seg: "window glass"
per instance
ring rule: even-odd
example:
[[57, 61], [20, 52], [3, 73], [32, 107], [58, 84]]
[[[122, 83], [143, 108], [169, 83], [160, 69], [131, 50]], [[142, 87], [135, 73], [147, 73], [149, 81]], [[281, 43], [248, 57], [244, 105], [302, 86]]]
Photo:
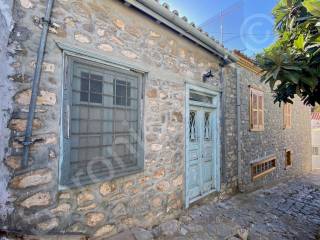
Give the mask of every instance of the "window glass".
[[204, 95], [196, 93], [191, 91], [190, 94], [189, 100], [190, 99], [192, 101], [202, 102], [205, 103], [212, 104], [212, 102], [213, 98], [209, 96]]
[[131, 89], [131, 85], [130, 82], [118, 80], [114, 80], [114, 94], [115, 92], [114, 99], [114, 103], [115, 105], [126, 106], [130, 106]]
[[[110, 179], [120, 176], [127, 175], [134, 171], [141, 169], [143, 158], [140, 157], [143, 145], [140, 135], [140, 100], [138, 99], [139, 85], [139, 77], [135, 74], [119, 72], [106, 68], [93, 66], [86, 64], [78, 63], [74, 63], [71, 67], [73, 70], [70, 93], [72, 100], [70, 103], [70, 120], [68, 121], [70, 130], [70, 139], [66, 139], [65, 154], [64, 161], [68, 161], [68, 168], [64, 170], [62, 181], [64, 185], [71, 185], [78, 182], [93, 182], [99, 179]], [[65, 100], [68, 99], [66, 95]]]

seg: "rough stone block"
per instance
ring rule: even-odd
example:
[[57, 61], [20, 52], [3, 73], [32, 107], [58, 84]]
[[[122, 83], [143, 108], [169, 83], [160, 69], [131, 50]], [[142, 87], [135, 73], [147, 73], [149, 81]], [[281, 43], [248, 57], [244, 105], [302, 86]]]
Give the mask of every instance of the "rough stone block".
[[83, 211], [83, 212], [91, 210], [97, 208], [97, 204], [93, 203], [86, 206], [80, 207], [79, 208], [78, 206], [77, 211]]
[[108, 44], [100, 44], [99, 46], [98, 44], [98, 49], [99, 49], [106, 52], [112, 52], [113, 50], [112, 46]]
[[71, 208], [71, 205], [67, 203], [62, 203], [55, 208], [51, 210], [52, 213], [57, 214], [62, 214], [60, 213], [64, 214], [70, 212]]
[[22, 7], [27, 9], [32, 8], [33, 8], [34, 5], [33, 5], [32, 1], [28, 0], [20, 0], [20, 3]]
[[161, 192], [165, 192], [169, 190], [170, 186], [169, 182], [167, 181], [162, 181], [156, 185], [157, 190], [159, 190]]
[[122, 20], [118, 19], [117, 19], [113, 21], [114, 25], [118, 28], [122, 30], [126, 29], [125, 28], [125, 24]]
[[102, 196], [106, 196], [110, 193], [115, 191], [116, 187], [114, 184], [110, 183], [103, 183], [100, 187], [100, 193]]
[[103, 236], [104, 237], [108, 237], [115, 234], [116, 233], [116, 229], [114, 225], [106, 225], [102, 227], [97, 230], [94, 235], [95, 237], [99, 237]]
[[81, 33], [75, 33], [74, 37], [76, 41], [77, 41], [81, 43], [90, 43], [91, 41], [90, 37], [85, 35]]
[[21, 201], [21, 206], [26, 207], [24, 208], [39, 207], [47, 206], [49, 205], [51, 201], [51, 197], [49, 192], [40, 192], [26, 199], [22, 202]]
[[[37, 101], [37, 105], [55, 105], [56, 103], [56, 94], [51, 92], [41, 90], [39, 95], [38, 96]], [[18, 93], [15, 97], [15, 102], [18, 104], [25, 105], [29, 105], [30, 103], [31, 94], [31, 90], [29, 89]]]
[[[23, 119], [11, 119], [9, 123], [9, 128], [13, 130], [21, 132], [26, 130], [27, 120]], [[42, 127], [42, 122], [38, 119], [34, 119], [33, 124], [33, 128], [34, 130], [39, 129]]]
[[88, 191], [83, 191], [85, 192], [80, 193], [77, 198], [78, 205], [83, 205], [89, 202], [94, 200], [95, 198], [95, 197], [92, 193]]
[[53, 218], [49, 220], [38, 224], [37, 226], [38, 228], [39, 229], [43, 231], [49, 231], [59, 226], [59, 222], [58, 218]]
[[137, 54], [136, 54], [133, 52], [128, 50], [124, 50], [120, 52], [123, 53], [121, 54], [128, 58], [131, 59], [136, 59], [138, 57]]
[[49, 183], [52, 181], [53, 177], [52, 171], [49, 169], [40, 169], [42, 170], [38, 170], [27, 173], [13, 178], [10, 183], [10, 187], [14, 189], [21, 189], [30, 187], [37, 186]]
[[86, 216], [86, 224], [91, 227], [95, 226], [102, 222], [105, 218], [104, 214], [103, 213], [95, 212], [90, 212], [92, 213], [87, 213]]

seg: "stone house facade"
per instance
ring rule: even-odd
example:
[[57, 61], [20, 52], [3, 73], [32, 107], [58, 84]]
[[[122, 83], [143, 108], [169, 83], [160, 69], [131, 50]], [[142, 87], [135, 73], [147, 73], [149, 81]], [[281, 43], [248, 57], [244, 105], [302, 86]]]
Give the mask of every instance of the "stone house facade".
[[[0, 73], [4, 83], [1, 87], [1, 96], [5, 96], [6, 114], [2, 116], [1, 169], [1, 225], [3, 229], [33, 233], [84, 234], [98, 237], [112, 235], [132, 227], [150, 227], [177, 216], [184, 208], [197, 201], [206, 197], [214, 201], [241, 190], [249, 190], [288, 176], [292, 176], [310, 168], [310, 122], [305, 121], [310, 111], [297, 101], [293, 106], [292, 127], [279, 134], [281, 127], [281, 108], [272, 104], [271, 93], [265, 94], [265, 132], [248, 132], [248, 85], [255, 84], [268, 93], [268, 88], [259, 82], [259, 75], [242, 63], [247, 60], [239, 55], [229, 52], [175, 11], [171, 12], [168, 5], [161, 6], [157, 1], [137, 0], [79, 1], [55, 0], [45, 51], [33, 125], [32, 143], [27, 164], [22, 165], [23, 143], [32, 92], [31, 88], [36, 62], [40, 36], [43, 29], [43, 17], [47, 2], [35, 0], [16, 0], [1, 10], [0, 26], [6, 26], [0, 36], [8, 45], [4, 46], [1, 57], [8, 66]], [[252, 181], [252, 164], [272, 154], [276, 155], [277, 164], [269, 174]], [[284, 151], [292, 148], [292, 168], [283, 171]], [[237, 85], [241, 91], [237, 95]]]
[[[240, 144], [239, 175], [241, 178], [239, 181], [239, 187], [241, 191], [249, 191], [276, 181], [297, 175], [303, 171], [309, 171], [311, 168], [311, 144], [310, 131], [311, 127], [310, 120], [310, 108], [304, 106], [298, 98], [294, 100], [294, 104], [290, 104], [290, 117], [285, 116], [286, 105], [273, 104], [273, 96], [268, 85], [262, 84], [260, 80], [259, 70], [249, 58], [239, 52], [234, 52], [238, 57], [238, 71], [240, 83], [239, 92], [241, 109], [240, 122], [240, 132], [239, 136]], [[261, 90], [264, 100], [264, 128], [260, 131], [255, 131], [250, 128], [250, 88]], [[269, 173], [265, 176], [259, 177], [254, 181], [252, 181], [252, 166], [262, 162], [268, 159], [276, 159], [276, 167]], [[291, 124], [286, 124], [285, 119], [289, 120]]]

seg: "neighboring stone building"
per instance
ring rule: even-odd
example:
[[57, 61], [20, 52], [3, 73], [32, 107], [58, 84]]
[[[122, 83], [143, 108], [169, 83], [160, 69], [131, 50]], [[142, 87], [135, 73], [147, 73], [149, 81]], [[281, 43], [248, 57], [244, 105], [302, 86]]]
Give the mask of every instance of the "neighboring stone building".
[[[251, 62], [238, 54], [230, 53], [200, 29], [188, 23], [186, 17], [180, 18], [177, 11], [170, 12], [167, 5], [162, 6], [151, 0], [137, 0], [55, 1], [43, 64], [35, 118], [33, 124], [33, 135], [29, 161], [26, 167], [22, 167], [23, 139], [26, 126], [33, 78], [46, 1], [30, 0], [15, 1], [11, 14], [15, 23], [8, 41], [8, 57], [4, 57], [12, 70], [8, 77], [2, 76], [8, 85], [1, 86], [1, 93], [11, 94], [8, 88], [15, 89], [12, 103], [6, 100], [11, 117], [7, 125], [11, 133], [1, 147], [9, 177], [1, 177], [1, 196], [5, 196], [5, 205], [1, 198], [1, 226], [5, 229], [33, 233], [84, 234], [98, 236], [108, 236], [135, 226], [150, 227], [178, 215], [183, 208], [207, 196], [214, 201], [243, 189], [261, 186], [287, 176], [292, 176], [310, 168], [310, 131], [309, 110], [297, 101], [285, 116], [292, 116], [292, 121], [285, 121], [290, 129], [282, 130], [282, 108], [272, 104], [272, 99], [267, 87], [259, 83], [259, 76]], [[249, 83], [264, 90], [265, 109], [253, 109], [253, 121], [249, 124], [248, 106], [250, 95]], [[263, 166], [264, 171], [276, 170], [264, 178], [259, 166], [251, 164], [274, 155], [276, 159]], [[284, 169], [284, 149], [291, 149], [292, 167]], [[237, 82], [240, 87], [241, 106], [237, 109]], [[260, 132], [248, 131], [250, 124], [258, 128]], [[258, 118], [264, 112], [264, 119]], [[237, 128], [237, 122], [242, 124]]]
[[[241, 191], [251, 190], [284, 178], [293, 176], [300, 173], [304, 170], [307, 171], [311, 169], [311, 153], [310, 112], [310, 108], [304, 106], [302, 102], [298, 98], [294, 100], [294, 104], [273, 104], [273, 94], [270, 90], [270, 86], [261, 83], [259, 74], [260, 70], [253, 63], [253, 61], [239, 52], [235, 52], [239, 59], [238, 64], [240, 66], [238, 72], [238, 78], [240, 81], [240, 98], [241, 104], [240, 127], [240, 147], [239, 176], [241, 176], [239, 187]], [[262, 105], [262, 108], [258, 107], [254, 108], [254, 101], [257, 101], [257, 105]], [[253, 112], [257, 112], [257, 120], [254, 119]], [[262, 115], [261, 121], [260, 114]]]
[[313, 112], [311, 115], [311, 122], [312, 140], [312, 169], [319, 169], [320, 167], [320, 113], [318, 112]]

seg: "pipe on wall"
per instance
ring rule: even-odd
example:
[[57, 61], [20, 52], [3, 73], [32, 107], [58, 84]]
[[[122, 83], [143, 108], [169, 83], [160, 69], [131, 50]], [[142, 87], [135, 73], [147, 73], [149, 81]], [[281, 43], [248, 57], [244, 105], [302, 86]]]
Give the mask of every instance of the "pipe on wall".
[[236, 68], [236, 104], [237, 112], [236, 110], [237, 116], [237, 161], [238, 167], [237, 165], [238, 184], [238, 188], [240, 192], [242, 192], [242, 188], [241, 187], [242, 183], [241, 181], [242, 177], [241, 166], [241, 97], [240, 99], [241, 94], [240, 89], [241, 87], [239, 74], [239, 70], [240, 69]]
[[221, 108], [221, 120], [220, 118], [221, 126], [221, 162], [220, 166], [221, 168], [220, 170], [221, 182], [225, 182], [226, 178], [226, 164], [225, 143], [225, 139], [226, 137], [225, 130], [225, 90], [226, 88], [224, 78], [224, 64], [220, 64], [220, 83], [222, 87], [221, 100], [220, 98]]
[[42, 19], [43, 28], [42, 29], [39, 46], [37, 54], [37, 59], [35, 68], [34, 77], [32, 84], [32, 89], [30, 102], [26, 128], [24, 140], [22, 143], [23, 145], [23, 151], [22, 168], [27, 168], [28, 166], [29, 155], [30, 147], [33, 144], [31, 136], [32, 136], [32, 127], [35, 114], [37, 97], [38, 96], [40, 80], [42, 70], [42, 66], [44, 58], [44, 54], [46, 46], [47, 39], [50, 23], [51, 25], [51, 17], [52, 9], [54, 4], [54, 0], [48, 0], [47, 3], [45, 15]]

